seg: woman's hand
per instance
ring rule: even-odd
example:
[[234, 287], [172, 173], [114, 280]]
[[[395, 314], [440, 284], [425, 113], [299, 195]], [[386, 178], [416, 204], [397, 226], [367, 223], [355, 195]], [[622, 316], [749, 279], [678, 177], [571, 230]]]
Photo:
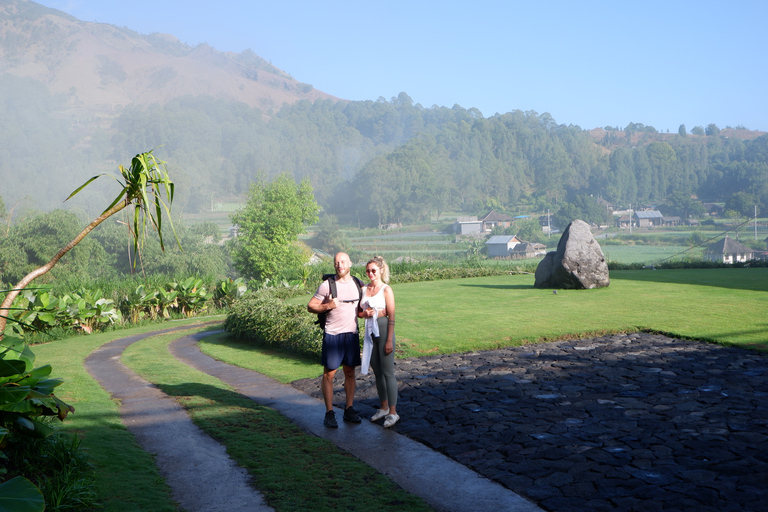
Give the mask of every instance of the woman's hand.
[[385, 344], [384, 349], [385, 355], [388, 355], [392, 353], [393, 349], [393, 344], [391, 340], [388, 340]]

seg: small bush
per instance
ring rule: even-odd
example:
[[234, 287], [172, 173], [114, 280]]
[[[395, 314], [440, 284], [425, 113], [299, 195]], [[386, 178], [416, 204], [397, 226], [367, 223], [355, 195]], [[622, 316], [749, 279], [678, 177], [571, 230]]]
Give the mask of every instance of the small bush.
[[21, 438], [10, 434], [4, 453], [8, 456], [4, 462], [7, 473], [0, 476], [0, 481], [7, 480], [15, 476], [24, 476], [37, 485], [44, 496], [47, 511], [83, 510], [94, 506], [96, 502], [96, 495], [94, 487], [94, 468], [88, 461], [87, 455], [80, 447], [80, 441], [76, 436], [61, 432], [43, 439]]
[[320, 355], [321, 347], [321, 331], [315, 323], [315, 316], [308, 313], [304, 305], [289, 304], [280, 298], [280, 294], [285, 292], [279, 289], [263, 289], [249, 294], [234, 303], [224, 323], [224, 329], [233, 334], [236, 338], [268, 346], [277, 346], [303, 354]]

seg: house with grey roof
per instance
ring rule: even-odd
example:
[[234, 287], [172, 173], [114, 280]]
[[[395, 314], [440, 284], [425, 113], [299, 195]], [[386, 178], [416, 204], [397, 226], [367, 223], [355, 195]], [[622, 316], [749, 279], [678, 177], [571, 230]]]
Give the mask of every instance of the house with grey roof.
[[545, 245], [540, 243], [520, 242], [513, 247], [509, 254], [512, 259], [521, 259], [538, 257], [542, 257], [546, 255], [547, 249]]
[[474, 216], [470, 217], [459, 217], [453, 225], [454, 233], [459, 235], [480, 234], [482, 231], [482, 227], [483, 223]]
[[497, 236], [492, 236], [487, 240], [485, 244], [488, 250], [488, 258], [505, 258], [510, 257], [510, 254], [517, 244], [521, 243], [521, 240], [515, 236], [509, 235], [495, 235]]
[[504, 214], [498, 213], [492, 210], [484, 216], [478, 219], [482, 224], [482, 230], [486, 232], [490, 231], [496, 227], [501, 227], [503, 228], [510, 227], [512, 220], [510, 216]]
[[754, 259], [754, 250], [727, 236], [726, 235], [722, 240], [710, 245], [705, 249], [704, 256], [705, 260], [729, 263], [745, 262]]
[[648, 228], [656, 226], [661, 226], [663, 222], [663, 215], [658, 210], [646, 210], [642, 211], [638, 211], [634, 212], [633, 219], [638, 228]]

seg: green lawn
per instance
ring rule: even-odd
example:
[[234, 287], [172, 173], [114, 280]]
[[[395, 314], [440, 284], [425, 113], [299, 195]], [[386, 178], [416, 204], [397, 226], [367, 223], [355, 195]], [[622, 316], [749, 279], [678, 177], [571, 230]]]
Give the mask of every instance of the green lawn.
[[670, 245], [614, 245], [605, 244], [601, 246], [607, 262], [621, 263], [625, 264], [638, 263], [653, 264], [662, 260], [675, 261], [679, 261], [685, 259], [701, 259], [703, 254], [703, 248], [696, 248], [692, 249], [688, 246]]
[[[567, 290], [535, 289], [533, 274], [435, 281], [393, 285], [397, 307], [397, 349], [399, 358], [467, 352], [551, 340], [574, 338], [608, 333], [647, 330], [663, 332], [673, 336], [764, 350], [768, 350], [768, 268], [649, 270], [612, 271], [610, 287], [593, 290]], [[318, 363], [273, 350], [266, 350], [222, 337], [200, 346], [204, 351], [217, 358], [264, 373], [284, 382], [320, 375], [321, 369]], [[290, 300], [305, 303], [308, 296]]]
[[735, 268], [731, 269], [709, 269], [612, 271], [610, 287], [593, 290], [559, 290], [555, 295], [551, 289], [533, 289], [534, 275], [519, 275], [414, 283], [393, 286], [397, 305], [397, 337], [403, 356], [460, 352], [599, 333], [646, 329], [664, 332], [677, 336], [749, 347], [768, 349], [768, 268]]

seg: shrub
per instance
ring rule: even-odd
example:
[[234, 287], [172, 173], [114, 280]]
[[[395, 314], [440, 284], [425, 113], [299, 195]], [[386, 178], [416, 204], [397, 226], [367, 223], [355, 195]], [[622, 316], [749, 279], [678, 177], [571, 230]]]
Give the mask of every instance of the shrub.
[[80, 448], [80, 440], [75, 436], [58, 431], [46, 439], [21, 439], [11, 435], [5, 450], [7, 457], [5, 461], [6, 477], [23, 476], [38, 486], [44, 499], [45, 509], [50, 511], [81, 510], [94, 506], [96, 502], [96, 495], [94, 487], [94, 467], [89, 463], [87, 454]]
[[315, 323], [315, 316], [308, 314], [305, 305], [288, 304], [279, 297], [280, 290], [262, 289], [251, 293], [233, 303], [223, 327], [237, 338], [268, 346], [279, 346], [300, 353], [320, 356], [321, 346], [321, 331]]

